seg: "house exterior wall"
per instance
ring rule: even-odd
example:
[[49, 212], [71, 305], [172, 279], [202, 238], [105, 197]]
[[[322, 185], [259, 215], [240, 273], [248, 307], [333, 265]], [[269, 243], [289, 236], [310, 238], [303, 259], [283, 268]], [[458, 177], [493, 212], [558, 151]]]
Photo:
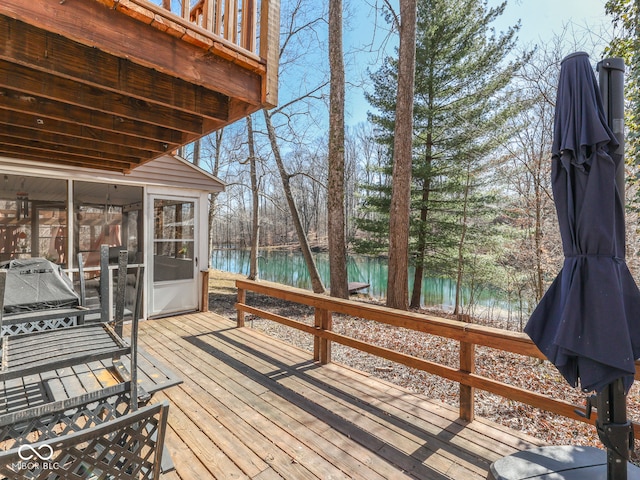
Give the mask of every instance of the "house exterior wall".
[[[112, 172], [79, 168], [73, 169], [36, 162], [29, 162], [0, 156], [0, 174], [41, 178], [45, 183], [47, 179], [69, 179], [67, 211], [74, 212], [73, 195], [73, 181], [88, 181], [111, 185], [127, 185], [143, 187], [143, 200], [145, 204], [143, 210], [142, 234], [144, 262], [147, 266], [153, 261], [153, 230], [154, 225], [153, 208], [149, 206], [150, 200], [157, 195], [185, 197], [195, 199], [199, 207], [196, 212], [196, 231], [197, 238], [195, 254], [198, 262], [194, 288], [197, 289], [198, 308], [203, 309], [202, 280], [203, 276], [201, 272], [209, 269], [207, 233], [208, 211], [208, 193], [224, 190], [224, 184], [211, 175], [195, 167], [186, 161], [177, 157], [166, 156], [141, 166], [126, 175]], [[145, 268], [145, 307], [142, 314], [146, 317], [152, 310], [149, 302], [153, 299], [154, 284], [151, 269]], [[73, 235], [69, 235], [68, 252], [75, 252]], [[70, 232], [74, 229], [74, 215], [68, 215], [69, 219], [68, 227]], [[173, 313], [153, 311], [155, 316]], [[74, 262], [69, 264], [75, 267], [67, 270], [72, 271], [77, 269]]]

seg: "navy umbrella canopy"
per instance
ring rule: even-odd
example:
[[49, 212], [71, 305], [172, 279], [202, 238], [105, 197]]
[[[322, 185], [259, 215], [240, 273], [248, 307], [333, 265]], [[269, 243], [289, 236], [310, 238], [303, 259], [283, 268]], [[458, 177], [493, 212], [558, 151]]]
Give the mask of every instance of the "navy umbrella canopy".
[[587, 54], [580, 52], [567, 57], [562, 61], [556, 104], [552, 153], [552, 185], [565, 258], [563, 268], [538, 305], [524, 330], [573, 387], [579, 384], [584, 391], [600, 391], [614, 380], [622, 378], [626, 392], [633, 383], [635, 360], [640, 357], [640, 293], [625, 263], [625, 235], [623, 193], [618, 190], [615, 173], [623, 157], [615, 153], [618, 143], [606, 120], [600, 92]]

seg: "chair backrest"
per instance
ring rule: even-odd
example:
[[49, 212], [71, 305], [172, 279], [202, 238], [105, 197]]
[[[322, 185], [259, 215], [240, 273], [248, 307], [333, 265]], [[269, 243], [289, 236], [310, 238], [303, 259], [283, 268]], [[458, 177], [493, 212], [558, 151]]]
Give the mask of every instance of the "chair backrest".
[[77, 256], [78, 263], [79, 285], [80, 293], [79, 291], [80, 297], [80, 306], [86, 306], [86, 282], [84, 268], [84, 264], [83, 255], [79, 252]]
[[[131, 357], [130, 380], [131, 394], [130, 392], [132, 410], [137, 410], [137, 404], [138, 395], [137, 384], [137, 356], [138, 326], [142, 305], [142, 299], [144, 272], [144, 266], [137, 265], [136, 269], [134, 293], [130, 344], [131, 348], [130, 359]], [[128, 274], [128, 252], [125, 250], [121, 250], [118, 255], [118, 270], [116, 286], [114, 296], [114, 331], [121, 337], [123, 337], [123, 327]], [[108, 285], [109, 280], [108, 269], [108, 264], [103, 265], [101, 261], [101, 284], [104, 283]], [[101, 260], [104, 258], [108, 259], [109, 248], [105, 246], [101, 250]], [[108, 312], [108, 291], [103, 298], [107, 299], [103, 304], [107, 304], [106, 311]]]
[[2, 320], [4, 308], [4, 301], [5, 295], [6, 281], [7, 271], [3, 269], [0, 269], [0, 333], [2, 330]]
[[[83, 415], [64, 414], [60, 416], [48, 414], [38, 421], [33, 422], [35, 430], [31, 436], [19, 439], [19, 445], [12, 441], [12, 447], [0, 452], [0, 478], [27, 478], [20, 469], [23, 464], [23, 445], [30, 445], [29, 450], [35, 452], [43, 451], [50, 452], [50, 458], [45, 462], [34, 462], [28, 473], [28, 478], [51, 478], [51, 465], [63, 465], [65, 470], [56, 468], [55, 473], [66, 473], [63, 478], [85, 478], [91, 471], [91, 478], [114, 478], [136, 480], [159, 480], [167, 423], [169, 406], [168, 402], [164, 401], [121, 416], [104, 420], [97, 416], [91, 417], [96, 421], [86, 422]], [[61, 434], [57, 433], [60, 428], [65, 428], [65, 433]], [[81, 420], [69, 429], [69, 423]], [[105, 404], [100, 402], [99, 407], [103, 412]], [[81, 413], [88, 410], [76, 409]], [[50, 423], [53, 416], [55, 424]]]
[[137, 402], [138, 398], [137, 380], [138, 339], [138, 327], [141, 309], [143, 285], [144, 273], [144, 266], [138, 265], [136, 273], [135, 292], [131, 330], [131, 337], [130, 341], [131, 349], [131, 365], [130, 382], [131, 392], [130, 396], [132, 401], [131, 406], [132, 410], [136, 410], [138, 406]]
[[[109, 302], [110, 294], [110, 288], [109, 261], [110, 255], [113, 251], [113, 247], [106, 245], [101, 245], [100, 279], [101, 321], [106, 322], [114, 322], [117, 334], [122, 335], [121, 327], [125, 316], [125, 309], [127, 297], [128, 271], [128, 251], [123, 249], [118, 252], [118, 265], [115, 288], [113, 294], [113, 319], [111, 319]], [[132, 315], [140, 302], [137, 295], [137, 282], [134, 288], [133, 305], [131, 309]]]
[[[78, 263], [79, 286], [80, 292], [79, 291], [80, 298], [80, 305], [85, 308], [87, 304], [86, 295], [86, 282], [84, 268], [84, 262], [82, 254], [78, 253], [77, 257]], [[77, 320], [77, 324], [84, 324], [84, 315], [78, 315]]]
[[100, 252], [100, 295], [101, 317], [101, 322], [108, 322], [110, 319], [110, 308], [109, 296], [110, 292], [109, 283], [109, 245], [101, 245]]
[[127, 250], [120, 250], [118, 257], [118, 270], [116, 288], [114, 298], [114, 318], [115, 330], [118, 335], [122, 336], [122, 329], [124, 318], [124, 311], [126, 296], [128, 261], [128, 254]]

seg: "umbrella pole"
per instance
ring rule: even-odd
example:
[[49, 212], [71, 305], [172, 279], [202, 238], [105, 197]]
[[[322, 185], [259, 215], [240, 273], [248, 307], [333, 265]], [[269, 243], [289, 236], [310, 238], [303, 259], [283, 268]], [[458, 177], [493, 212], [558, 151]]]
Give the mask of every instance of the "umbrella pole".
[[619, 145], [615, 152], [608, 152], [613, 155], [619, 155], [621, 159], [616, 174], [616, 181], [623, 205], [625, 204], [625, 180], [624, 157], [625, 140], [624, 129], [624, 72], [625, 68], [624, 59], [617, 57], [603, 59], [597, 65], [597, 70], [599, 74], [598, 83], [608, 124], [612, 131], [615, 135]]
[[[631, 425], [627, 420], [626, 411], [626, 398], [623, 380], [619, 379], [608, 385], [596, 398], [598, 415], [596, 426], [600, 439], [607, 449], [607, 480], [627, 480], [627, 463], [634, 445], [633, 432]], [[598, 63], [597, 68], [599, 75], [599, 87], [608, 124], [615, 135], [619, 145], [618, 150], [609, 154], [621, 156], [615, 178], [623, 206], [625, 202], [624, 151], [625, 140], [624, 133], [624, 74], [625, 66], [623, 58], [607, 58]]]
[[598, 416], [596, 420], [596, 428], [600, 439], [607, 449], [607, 480], [627, 480], [627, 462], [630, 456], [630, 452], [633, 447], [633, 431], [631, 423], [627, 420], [625, 391], [622, 379], [618, 379], [605, 387], [601, 392], [596, 395], [596, 405]]

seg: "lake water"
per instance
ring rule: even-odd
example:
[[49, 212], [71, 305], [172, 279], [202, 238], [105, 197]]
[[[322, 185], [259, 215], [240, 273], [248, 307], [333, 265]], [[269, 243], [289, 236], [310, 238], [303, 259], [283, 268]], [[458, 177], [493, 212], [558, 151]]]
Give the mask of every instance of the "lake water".
[[[311, 289], [308, 272], [302, 253], [268, 250], [260, 252], [258, 260], [259, 268], [259, 278], [264, 280], [301, 288]], [[386, 298], [387, 277], [387, 259], [382, 257], [374, 257], [359, 255], [349, 255], [348, 260], [348, 282], [361, 282], [371, 285], [362, 293], [368, 293], [372, 298], [382, 299]], [[480, 291], [476, 291], [473, 308], [469, 312], [466, 308], [464, 313], [469, 313], [489, 320], [499, 318], [504, 320], [519, 315], [506, 299], [504, 293], [492, 288], [485, 288]], [[433, 306], [452, 312], [455, 303], [455, 281], [444, 278], [425, 277], [423, 281], [422, 297], [421, 302], [423, 306]], [[249, 250], [219, 249], [212, 252], [211, 266], [215, 269], [248, 275], [250, 254]], [[324, 284], [328, 288], [329, 278], [329, 261], [327, 253], [315, 253], [314, 257], [318, 270]], [[468, 305], [470, 293], [468, 289], [463, 289], [462, 294], [463, 307]], [[409, 278], [411, 291], [414, 271], [410, 271]]]

